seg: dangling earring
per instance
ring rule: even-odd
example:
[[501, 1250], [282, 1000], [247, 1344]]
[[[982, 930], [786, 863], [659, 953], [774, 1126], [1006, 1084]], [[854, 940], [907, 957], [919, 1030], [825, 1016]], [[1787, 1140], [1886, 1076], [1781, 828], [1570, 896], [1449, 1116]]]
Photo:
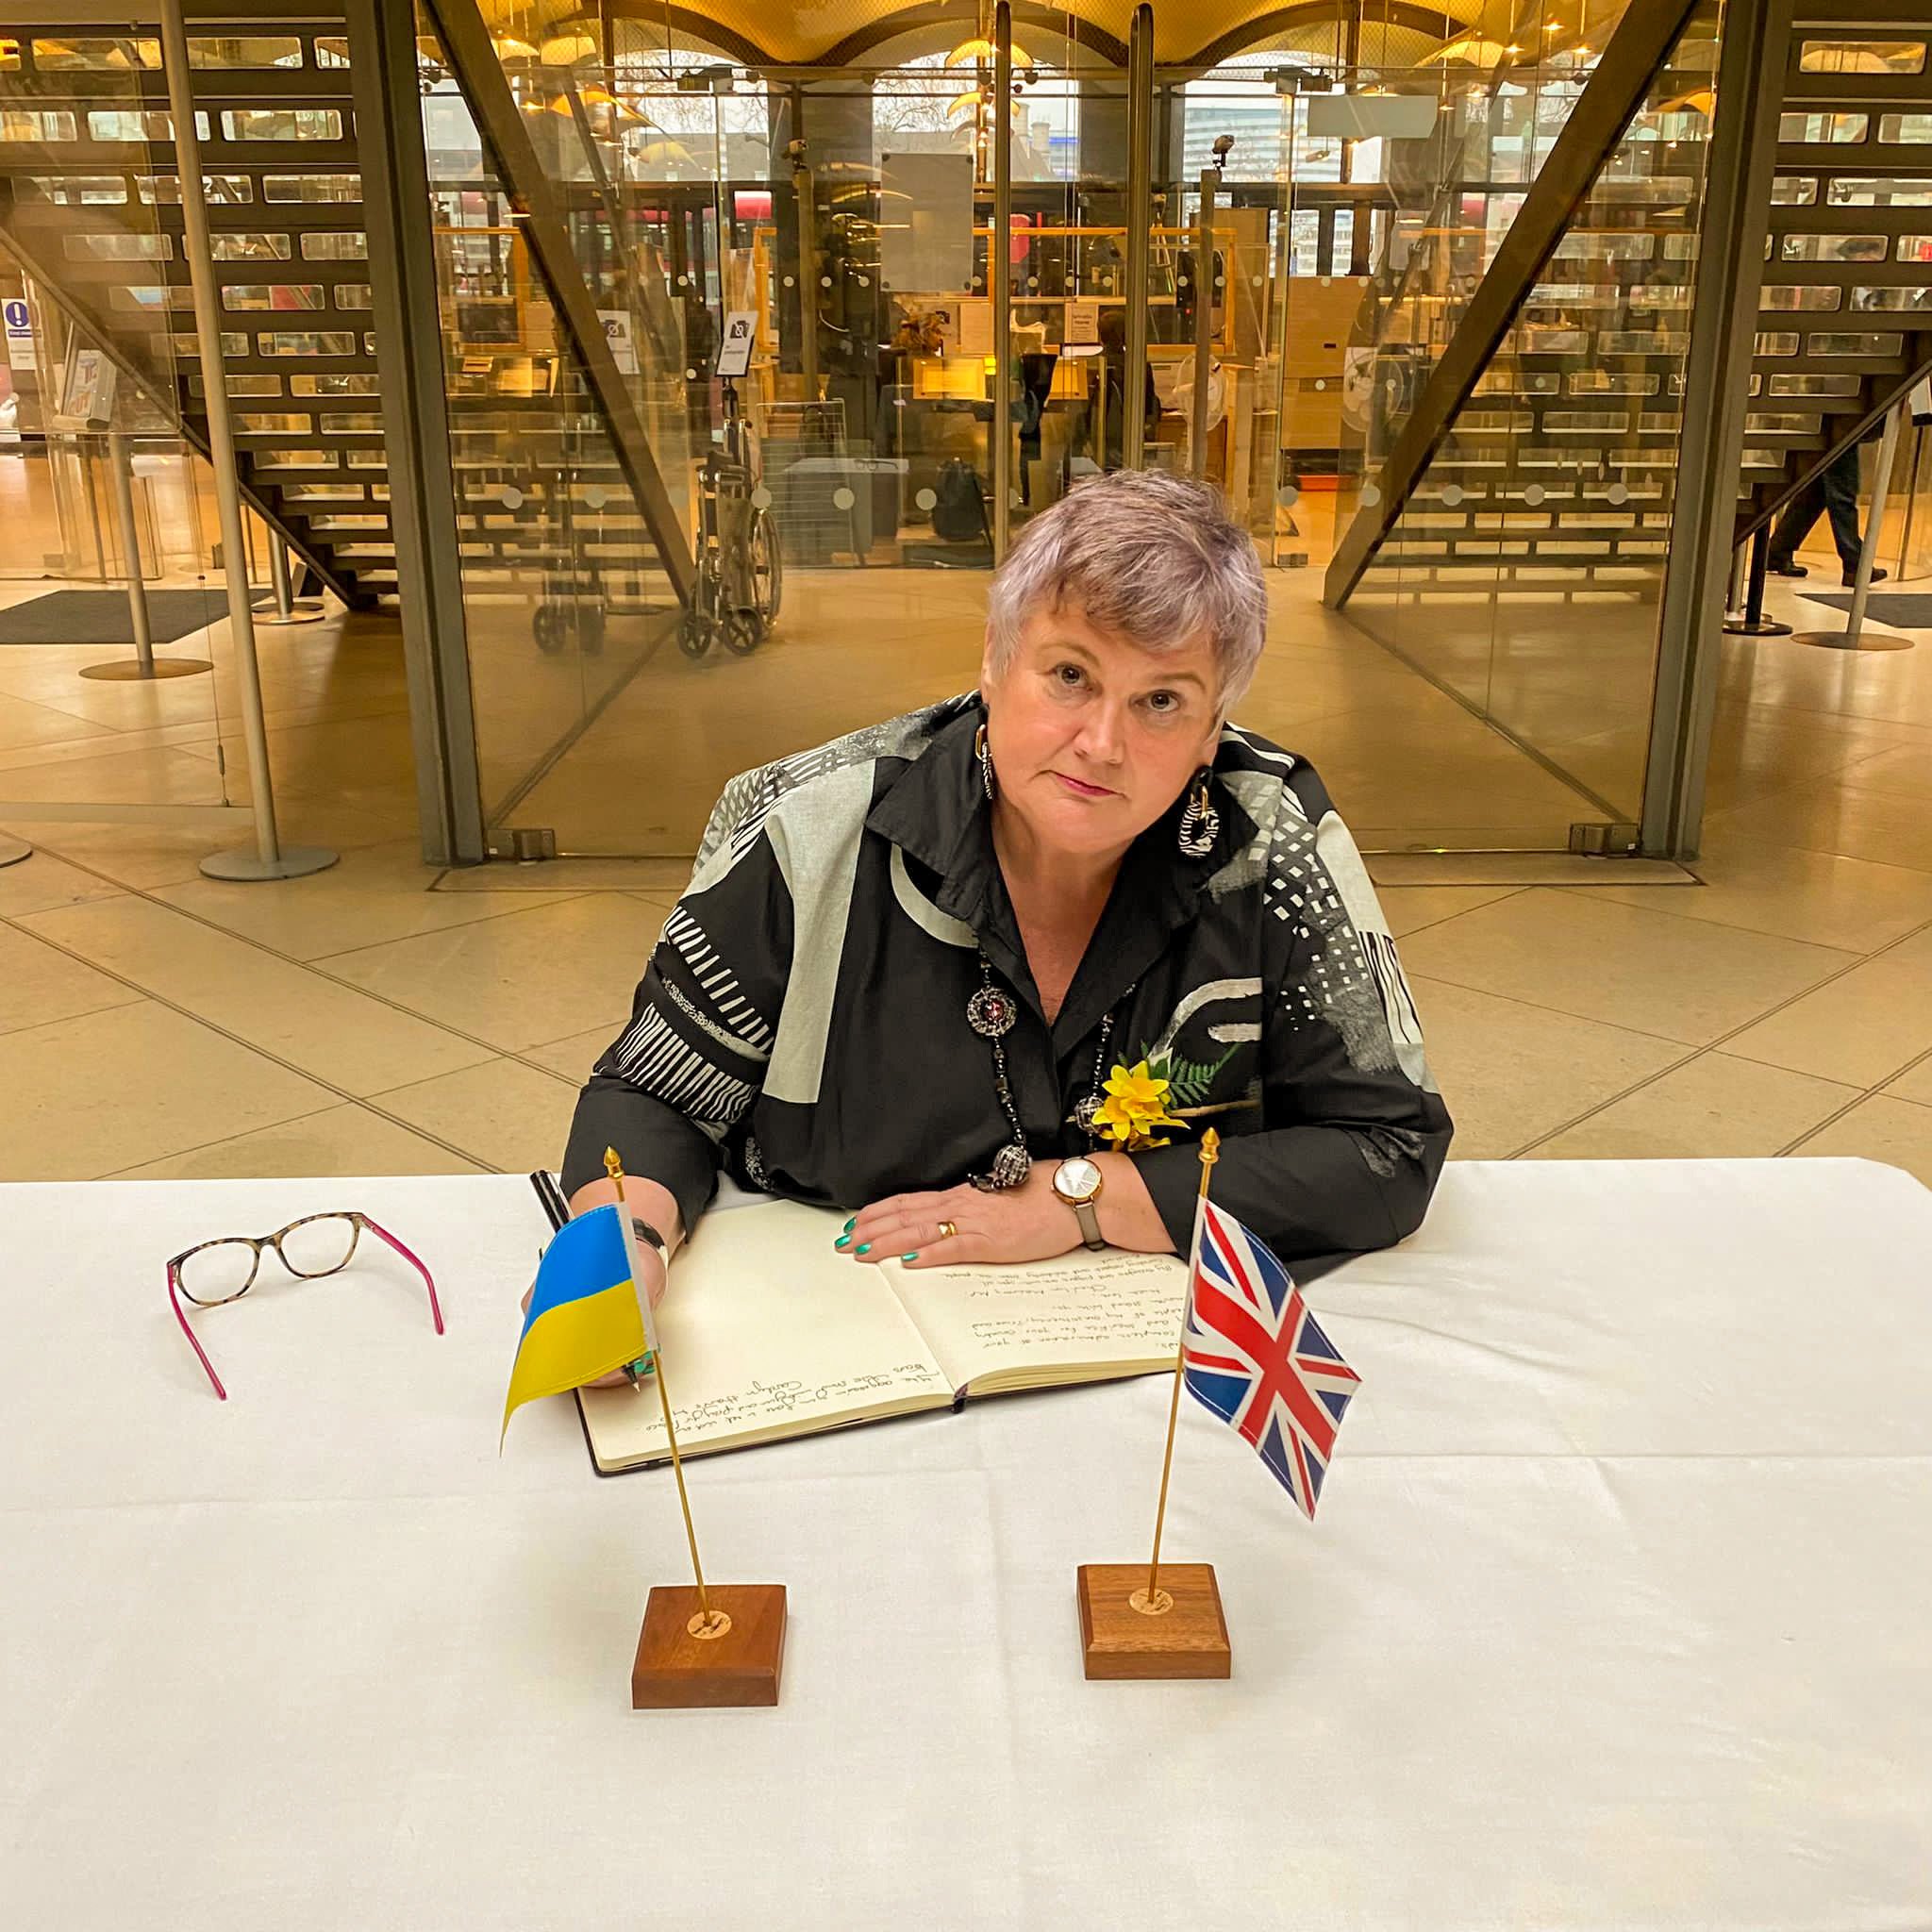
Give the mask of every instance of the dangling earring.
[[1182, 855], [1194, 858], [1206, 858], [1212, 850], [1220, 834], [1220, 815], [1210, 801], [1208, 787], [1209, 768], [1204, 766], [1196, 774], [1178, 828], [1178, 845]]
[[974, 755], [977, 759], [986, 797], [989, 803], [992, 802], [994, 795], [993, 774], [990, 757], [987, 726], [982, 724], [977, 730], [974, 742]]

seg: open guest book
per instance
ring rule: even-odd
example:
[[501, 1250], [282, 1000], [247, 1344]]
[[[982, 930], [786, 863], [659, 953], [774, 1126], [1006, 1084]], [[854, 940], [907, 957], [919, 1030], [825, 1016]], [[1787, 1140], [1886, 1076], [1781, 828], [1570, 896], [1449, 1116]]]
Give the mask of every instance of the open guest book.
[[[833, 1248], [844, 1217], [831, 1210], [777, 1202], [707, 1216], [673, 1265], [670, 1291], [656, 1314], [681, 1454], [691, 1455], [744, 1448], [827, 1429], [955, 1406], [965, 1397], [1069, 1385], [1169, 1370], [1174, 1366], [1183, 1314], [1186, 1269], [1179, 1257], [1084, 1250], [1032, 1264], [909, 1269], [893, 1260], [859, 1264]], [[604, 1474], [669, 1459], [660, 1399], [648, 1378], [641, 1386], [576, 1391], [593, 1459]]]

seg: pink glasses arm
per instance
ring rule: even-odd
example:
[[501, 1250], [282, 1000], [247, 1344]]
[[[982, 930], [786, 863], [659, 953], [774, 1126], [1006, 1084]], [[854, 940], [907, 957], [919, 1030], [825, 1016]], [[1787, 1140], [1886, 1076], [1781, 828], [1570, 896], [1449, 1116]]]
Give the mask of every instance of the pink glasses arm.
[[367, 1215], [359, 1215], [362, 1224], [383, 1241], [415, 1268], [422, 1276], [427, 1289], [436, 1333], [444, 1333], [444, 1325], [432, 1276], [427, 1267], [409, 1248]]
[[226, 1391], [186, 1318], [180, 1302], [178, 1287], [178, 1263], [172, 1260], [168, 1263], [168, 1285], [171, 1303], [178, 1324], [193, 1349], [220, 1399], [226, 1401]]

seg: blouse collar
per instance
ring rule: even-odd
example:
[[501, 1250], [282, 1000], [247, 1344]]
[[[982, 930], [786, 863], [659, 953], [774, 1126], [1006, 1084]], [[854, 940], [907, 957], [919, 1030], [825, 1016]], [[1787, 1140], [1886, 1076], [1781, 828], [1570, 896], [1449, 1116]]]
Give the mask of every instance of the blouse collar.
[[[1038, 1007], [1017, 924], [992, 847], [990, 809], [974, 747], [986, 712], [976, 691], [935, 708], [931, 743], [891, 780], [869, 814], [867, 826], [938, 876], [935, 902], [941, 911], [970, 926], [991, 958], [1029, 1002]], [[1209, 782], [1221, 829], [1207, 857], [1189, 858], [1178, 848], [1178, 826], [1185, 801], [1180, 799], [1130, 845], [1094, 936], [1052, 1029], [1057, 1046], [1081, 1039], [1162, 954], [1175, 930], [1192, 921], [1208, 879], [1257, 835], [1255, 822], [1218, 776]]]

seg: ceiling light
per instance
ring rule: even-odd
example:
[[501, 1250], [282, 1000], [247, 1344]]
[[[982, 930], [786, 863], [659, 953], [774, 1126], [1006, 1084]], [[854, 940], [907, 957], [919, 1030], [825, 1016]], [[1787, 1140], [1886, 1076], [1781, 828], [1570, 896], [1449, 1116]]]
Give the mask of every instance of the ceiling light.
[[[975, 37], [961, 42], [945, 57], [944, 66], [951, 67], [968, 62], [991, 64], [997, 59], [997, 51], [993, 43], [983, 38]], [[1017, 68], [1032, 67], [1034, 58], [1016, 42], [1010, 49], [1011, 64]]]
[[541, 45], [540, 58], [545, 66], [568, 66], [597, 58], [600, 50], [597, 41], [590, 34], [580, 31], [562, 33], [546, 41]]

